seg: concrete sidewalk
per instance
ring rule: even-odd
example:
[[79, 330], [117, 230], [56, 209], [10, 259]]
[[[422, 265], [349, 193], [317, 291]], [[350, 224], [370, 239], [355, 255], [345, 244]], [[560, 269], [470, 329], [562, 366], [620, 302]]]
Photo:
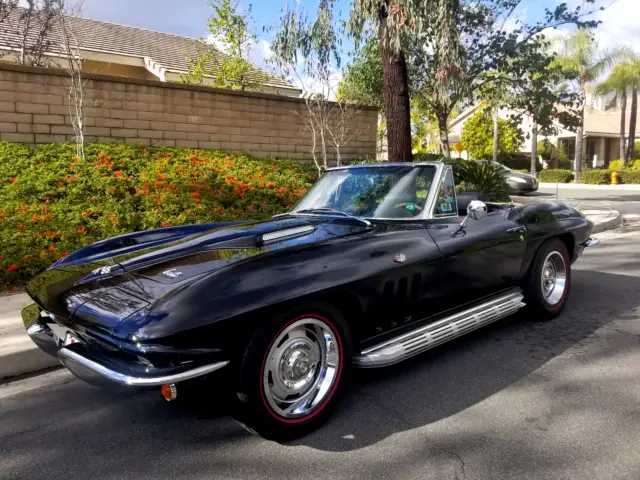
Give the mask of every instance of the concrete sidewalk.
[[[0, 381], [19, 375], [34, 373], [47, 368], [59, 365], [58, 360], [40, 351], [26, 334], [21, 317], [21, 309], [31, 303], [27, 294], [13, 294], [15, 295], [0, 296]], [[623, 217], [615, 210], [601, 209], [603, 210], [587, 210], [583, 212], [595, 225], [592, 232], [596, 233], [615, 228], [623, 224]]]
[[0, 381], [6, 378], [39, 371], [59, 364], [57, 359], [46, 354], [40, 350], [36, 346], [26, 334], [21, 317], [21, 310], [31, 302], [27, 294], [14, 294], [0, 297]]

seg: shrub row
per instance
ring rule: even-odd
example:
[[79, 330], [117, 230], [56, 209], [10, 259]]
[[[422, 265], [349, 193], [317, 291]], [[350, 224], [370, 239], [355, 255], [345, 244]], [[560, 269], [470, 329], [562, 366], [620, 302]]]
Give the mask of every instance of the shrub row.
[[[625, 167], [624, 169], [636, 170], [640, 170], [640, 160], [630, 160], [632, 161], [628, 161], [625, 163]], [[611, 162], [610, 161], [608, 169], [612, 170], [618, 170], [622, 169], [621, 166], [621, 160], [615, 160]]]
[[261, 219], [288, 210], [318, 177], [314, 169], [300, 162], [291, 160], [260, 160], [244, 155], [234, 155], [221, 152], [92, 144], [87, 147], [85, 160], [76, 157], [74, 145], [44, 145], [33, 151], [26, 146], [4, 143], [0, 144], [0, 286], [22, 282], [41, 272], [54, 261], [83, 246], [102, 239], [132, 231], [150, 229], [188, 223], [202, 223], [242, 219]]
[[573, 178], [573, 173], [571, 170], [547, 169], [539, 172], [538, 177], [538, 181], [546, 183], [569, 183]]
[[[611, 184], [611, 176], [613, 172], [612, 170], [598, 169], [589, 169], [581, 172], [581, 183], [586, 184], [591, 184], [604, 185]], [[640, 170], [629, 170], [626, 169], [617, 171], [621, 182], [625, 184], [640, 184]]]

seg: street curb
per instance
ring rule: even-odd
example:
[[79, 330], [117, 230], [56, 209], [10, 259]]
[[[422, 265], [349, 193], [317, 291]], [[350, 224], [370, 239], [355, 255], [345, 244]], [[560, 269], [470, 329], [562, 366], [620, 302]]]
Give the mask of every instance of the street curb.
[[606, 185], [580, 184], [566, 183], [539, 183], [539, 187], [546, 188], [556, 188], [556, 186], [561, 189], [567, 188], [572, 189], [585, 189], [590, 190], [594, 189], [607, 190], [623, 190], [640, 191], [640, 184], [628, 184]]
[[591, 233], [598, 233], [616, 228], [622, 225], [624, 221], [623, 217], [618, 211], [612, 210], [611, 213], [611, 218], [608, 218], [603, 221], [595, 223]]

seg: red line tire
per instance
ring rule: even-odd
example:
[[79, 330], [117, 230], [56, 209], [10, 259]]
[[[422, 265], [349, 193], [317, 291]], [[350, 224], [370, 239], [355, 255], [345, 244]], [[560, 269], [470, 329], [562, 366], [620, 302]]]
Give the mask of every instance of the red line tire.
[[352, 358], [352, 343], [348, 326], [338, 310], [326, 303], [313, 303], [308, 305], [292, 308], [267, 320], [252, 337], [241, 361], [237, 396], [240, 404], [237, 417], [248, 429], [268, 439], [284, 441], [300, 437], [315, 429], [324, 422], [335, 408], [350, 382]]
[[566, 305], [571, 285], [571, 264], [568, 252], [564, 243], [558, 239], [551, 239], [542, 244], [531, 264], [529, 271], [523, 283], [524, 300], [530, 313], [534, 319], [545, 321], [553, 319], [562, 313]]

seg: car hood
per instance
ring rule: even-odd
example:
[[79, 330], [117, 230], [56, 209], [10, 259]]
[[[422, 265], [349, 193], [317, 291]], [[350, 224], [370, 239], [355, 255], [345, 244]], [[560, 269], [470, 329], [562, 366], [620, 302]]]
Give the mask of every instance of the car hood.
[[92, 246], [74, 253], [27, 284], [27, 292], [40, 306], [76, 327], [98, 326], [112, 331], [127, 317], [138, 311], [151, 306], [160, 299], [208, 274], [239, 262], [252, 261], [273, 251], [285, 248], [300, 248], [320, 242], [364, 232], [371, 228], [363, 223], [344, 218], [310, 216], [281, 218], [260, 222], [244, 222], [224, 225], [198, 226], [158, 230], [110, 239], [99, 243], [100, 248], [96, 249]]

